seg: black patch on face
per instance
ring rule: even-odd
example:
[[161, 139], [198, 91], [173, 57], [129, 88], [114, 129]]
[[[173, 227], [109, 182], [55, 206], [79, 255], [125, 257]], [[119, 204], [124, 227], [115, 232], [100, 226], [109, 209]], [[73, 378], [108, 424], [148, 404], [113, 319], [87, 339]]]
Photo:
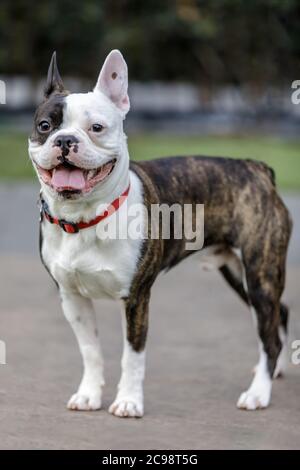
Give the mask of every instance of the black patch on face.
[[[58, 129], [61, 125], [63, 121], [63, 113], [65, 105], [65, 97], [67, 96], [67, 92], [52, 95], [47, 99], [40, 104], [36, 111], [34, 118], [34, 125], [32, 133], [30, 138], [33, 142], [37, 142], [42, 145], [45, 143], [49, 136]], [[41, 133], [38, 128], [39, 123], [44, 120], [46, 120], [50, 123], [51, 127], [50, 131]]]

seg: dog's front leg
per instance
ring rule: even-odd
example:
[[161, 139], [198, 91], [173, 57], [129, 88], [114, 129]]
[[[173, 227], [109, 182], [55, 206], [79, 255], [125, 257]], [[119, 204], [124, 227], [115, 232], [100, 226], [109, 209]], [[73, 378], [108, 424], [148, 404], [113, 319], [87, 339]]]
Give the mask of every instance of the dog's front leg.
[[128, 298], [124, 303], [125, 309], [123, 308], [122, 316], [123, 336], [124, 340], [122, 362], [121, 360], [122, 371], [121, 378], [118, 387], [117, 397], [110, 407], [109, 412], [119, 417], [142, 417], [144, 412], [143, 384], [145, 372], [145, 346], [148, 327], [148, 313], [149, 295], [144, 296], [140, 296], [134, 301]]
[[95, 314], [92, 301], [77, 294], [66, 292], [61, 292], [62, 304], [63, 311], [73, 330], [77, 339], [83, 360], [84, 372], [82, 379], [77, 392], [70, 399], [67, 405], [70, 410], [96, 410], [101, 408], [101, 400], [102, 386], [104, 385], [103, 370], [103, 363], [99, 339], [97, 330]]

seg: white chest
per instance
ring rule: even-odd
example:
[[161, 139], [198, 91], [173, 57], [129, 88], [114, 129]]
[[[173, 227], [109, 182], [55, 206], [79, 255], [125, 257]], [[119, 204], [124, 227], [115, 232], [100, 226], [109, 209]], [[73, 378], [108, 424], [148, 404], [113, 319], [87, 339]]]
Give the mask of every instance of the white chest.
[[[100, 240], [96, 237], [96, 231], [91, 229], [94, 233], [82, 236], [81, 233], [76, 235], [70, 240], [70, 235], [67, 239], [65, 234], [58, 234], [54, 237], [49, 238], [49, 233], [44, 239], [42, 255], [52, 274], [58, 283], [60, 287], [66, 290], [78, 291], [82, 295], [94, 298], [108, 297], [119, 298], [126, 296], [130, 287], [131, 282], [137, 266], [139, 246], [126, 240], [108, 240], [104, 241]], [[46, 232], [53, 229], [56, 231], [61, 229], [57, 227], [46, 227]]]
[[[106, 240], [101, 235], [104, 224], [82, 230], [76, 234], [67, 234], [60, 227], [50, 224], [46, 219], [43, 223], [43, 235], [42, 256], [52, 275], [59, 285], [60, 289], [67, 291], [77, 292], [84, 296], [92, 298], [101, 298], [105, 297], [117, 299], [127, 296], [133, 277], [136, 272], [143, 242], [141, 238], [125, 237], [121, 239], [110, 235]], [[122, 225], [127, 218], [128, 210], [128, 205], [124, 203], [117, 213], [108, 218], [107, 223], [111, 226], [117, 223]], [[132, 189], [131, 197], [129, 203], [133, 205], [137, 199], [140, 204], [140, 190], [137, 194], [136, 185]]]

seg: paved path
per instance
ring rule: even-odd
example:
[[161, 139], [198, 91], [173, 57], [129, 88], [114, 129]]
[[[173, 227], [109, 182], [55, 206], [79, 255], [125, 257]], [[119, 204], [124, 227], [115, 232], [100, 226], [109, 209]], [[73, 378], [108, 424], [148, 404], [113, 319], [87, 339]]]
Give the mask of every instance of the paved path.
[[[7, 221], [1, 228], [0, 249], [0, 337], [7, 344], [7, 365], [0, 367], [0, 449], [46, 448], [51, 449], [115, 449], [158, 448], [165, 449], [198, 448], [247, 449], [300, 448], [300, 366], [289, 365], [286, 379], [275, 381], [272, 404], [268, 410], [253, 413], [236, 410], [235, 404], [240, 392], [248, 386], [251, 376], [251, 369], [257, 358], [257, 347], [251, 316], [235, 295], [225, 285], [218, 273], [204, 273], [193, 259], [188, 260], [166, 275], [160, 277], [153, 290], [151, 309], [147, 362], [146, 397], [146, 414], [142, 420], [122, 420], [108, 415], [107, 409], [114, 396], [120, 372], [121, 334], [118, 307], [112, 302], [97, 302], [99, 328], [105, 357], [106, 381], [103, 410], [91, 413], [67, 411], [65, 407], [66, 401], [75, 390], [81, 376], [81, 364], [78, 349], [72, 333], [61, 313], [57, 293], [38, 259], [36, 243], [36, 227], [29, 222], [36, 217], [33, 205], [36, 195], [31, 186], [16, 187], [2, 186], [0, 190], [1, 204], [0, 218]], [[290, 342], [300, 336], [300, 261], [299, 225], [296, 225], [290, 259], [285, 297], [292, 310]], [[288, 202], [295, 216], [300, 207], [300, 198], [288, 197]], [[12, 214], [12, 209], [18, 212], [19, 222]]]

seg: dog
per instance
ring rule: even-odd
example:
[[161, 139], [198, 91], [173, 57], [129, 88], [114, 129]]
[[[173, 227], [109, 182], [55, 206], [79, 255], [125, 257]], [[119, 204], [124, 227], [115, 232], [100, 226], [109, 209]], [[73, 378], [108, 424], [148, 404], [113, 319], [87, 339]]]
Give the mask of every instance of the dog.
[[[128, 92], [128, 72], [125, 60], [119, 50], [112, 50], [106, 59], [93, 92], [83, 93], [69, 93], [65, 88], [57, 67], [56, 54], [52, 55], [44, 92], [44, 99], [35, 112], [33, 131], [29, 139], [29, 154], [41, 185], [40, 251], [42, 262], [58, 286], [64, 314], [75, 333], [83, 359], [84, 371], [78, 390], [70, 399], [67, 405], [70, 410], [98, 410], [101, 406], [101, 391], [104, 384], [103, 364], [92, 299], [106, 297], [121, 301], [124, 338], [121, 376], [116, 397], [108, 411], [118, 417], [142, 417], [144, 412], [143, 383], [145, 372], [145, 346], [147, 334], [150, 290], [159, 273], [174, 266], [191, 254], [196, 253], [207, 263], [208, 258], [253, 312], [259, 337], [259, 359], [250, 388], [242, 393], [237, 403], [239, 409], [254, 410], [268, 407], [271, 397], [272, 379], [282, 372], [288, 321], [288, 309], [280, 300], [285, 284], [285, 265], [292, 224], [290, 216], [276, 189], [274, 171], [264, 163], [247, 160], [203, 156], [172, 157], [141, 162], [130, 162], [123, 122], [130, 107]], [[109, 226], [118, 214], [120, 224], [125, 224], [129, 208], [136, 204], [141, 204], [148, 209], [140, 222], [146, 226], [152, 206], [161, 204], [192, 204], [194, 217], [196, 204], [205, 204], [205, 225], [201, 250], [186, 250], [186, 236], [164, 239], [159, 231], [159, 237], [100, 239], [101, 226], [105, 223]], [[175, 215], [170, 221], [170, 227], [174, 227]]]

